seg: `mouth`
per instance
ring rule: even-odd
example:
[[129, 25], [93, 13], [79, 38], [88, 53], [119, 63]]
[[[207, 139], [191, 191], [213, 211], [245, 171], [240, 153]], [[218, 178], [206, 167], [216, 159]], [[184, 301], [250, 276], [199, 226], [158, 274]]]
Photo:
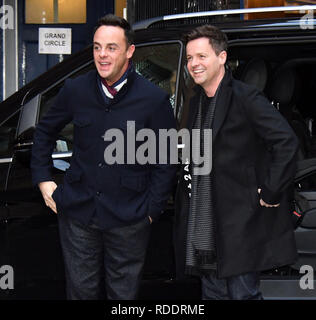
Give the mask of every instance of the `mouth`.
[[110, 65], [110, 63], [108, 62], [99, 62], [99, 66], [103, 69], [107, 69]]
[[204, 72], [204, 70], [200, 69], [196, 69], [198, 70], [193, 70], [193, 74], [196, 75], [198, 75]]

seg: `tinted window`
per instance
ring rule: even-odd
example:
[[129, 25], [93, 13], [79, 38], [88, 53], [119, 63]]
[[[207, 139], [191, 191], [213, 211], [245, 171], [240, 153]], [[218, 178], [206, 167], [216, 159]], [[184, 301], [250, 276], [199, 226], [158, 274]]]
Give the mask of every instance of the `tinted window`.
[[154, 44], [138, 47], [137, 48], [133, 56], [133, 60], [136, 71], [150, 81], [159, 86], [170, 95], [170, 101], [172, 106], [175, 107], [176, 85], [180, 53], [181, 47], [179, 43], [166, 43], [164, 44]]

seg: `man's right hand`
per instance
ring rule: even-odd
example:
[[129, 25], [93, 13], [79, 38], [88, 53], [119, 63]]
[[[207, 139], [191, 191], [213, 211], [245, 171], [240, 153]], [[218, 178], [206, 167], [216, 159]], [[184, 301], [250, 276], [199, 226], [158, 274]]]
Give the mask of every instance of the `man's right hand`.
[[57, 187], [56, 183], [52, 181], [46, 181], [38, 184], [39, 188], [41, 192], [46, 205], [47, 206], [49, 207], [57, 214], [56, 204], [52, 197], [53, 192], [54, 192]]

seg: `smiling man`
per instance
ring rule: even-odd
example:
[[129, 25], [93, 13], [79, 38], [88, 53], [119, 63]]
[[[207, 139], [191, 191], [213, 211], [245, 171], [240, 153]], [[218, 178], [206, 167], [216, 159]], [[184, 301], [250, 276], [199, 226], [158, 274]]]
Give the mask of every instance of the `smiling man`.
[[101, 25], [96, 31], [94, 35], [93, 48], [94, 60], [98, 73], [102, 79], [106, 80], [107, 85], [111, 86], [122, 77], [128, 66], [129, 60], [132, 56], [135, 50], [135, 46], [129, 43], [124, 34], [124, 29], [113, 26], [109, 26]]
[[[175, 128], [175, 119], [166, 93], [137, 74], [130, 59], [135, 50], [132, 40], [133, 33], [127, 21], [113, 15], [108, 15], [101, 19], [96, 27], [93, 40], [93, 53], [96, 69], [72, 80], [67, 80], [53, 105], [37, 126], [32, 153], [32, 171], [34, 184], [39, 186], [46, 204], [57, 214], [65, 265], [68, 299], [100, 299], [104, 280], [108, 299], [136, 299], [139, 286], [152, 222], [156, 220], [162, 212], [174, 184], [176, 166], [153, 164], [109, 164], [105, 162], [104, 151], [111, 142], [104, 139], [104, 133], [113, 128], [120, 128], [124, 133], [124, 150], [126, 150], [126, 138], [129, 133], [128, 121], [134, 121], [136, 129], [149, 128], [158, 134], [159, 129]], [[57, 186], [52, 179], [53, 164], [51, 155], [59, 131], [69, 122], [74, 123], [74, 147], [69, 169], [65, 175], [64, 183]]]
[[[297, 255], [290, 211], [291, 189], [296, 166], [297, 138], [286, 121], [261, 93], [253, 87], [234, 79], [229, 69], [225, 67], [227, 56], [227, 39], [225, 34], [215, 27], [207, 25], [192, 30], [186, 37], [187, 68], [196, 85], [195, 94], [191, 99], [187, 126], [189, 130], [198, 129], [212, 129], [212, 172], [206, 175], [194, 175], [195, 163], [190, 164], [190, 174], [184, 169], [177, 191], [175, 233], [178, 277], [186, 273], [200, 276], [202, 283], [202, 299], [262, 299], [259, 287], [259, 272], [293, 263]], [[202, 151], [204, 142], [202, 133], [200, 141]], [[192, 181], [188, 181], [188, 176], [192, 177]]]

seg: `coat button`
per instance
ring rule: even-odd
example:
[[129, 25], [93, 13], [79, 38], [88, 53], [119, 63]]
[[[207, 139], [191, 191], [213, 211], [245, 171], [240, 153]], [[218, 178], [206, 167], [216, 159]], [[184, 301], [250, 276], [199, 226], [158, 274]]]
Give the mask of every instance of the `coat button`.
[[98, 167], [103, 168], [104, 164], [103, 166], [103, 163], [99, 163], [98, 166]]
[[100, 196], [101, 194], [100, 190], [99, 192], [98, 190], [96, 193], [97, 196]]
[[106, 112], [110, 112], [110, 108], [106, 108], [105, 110]]

